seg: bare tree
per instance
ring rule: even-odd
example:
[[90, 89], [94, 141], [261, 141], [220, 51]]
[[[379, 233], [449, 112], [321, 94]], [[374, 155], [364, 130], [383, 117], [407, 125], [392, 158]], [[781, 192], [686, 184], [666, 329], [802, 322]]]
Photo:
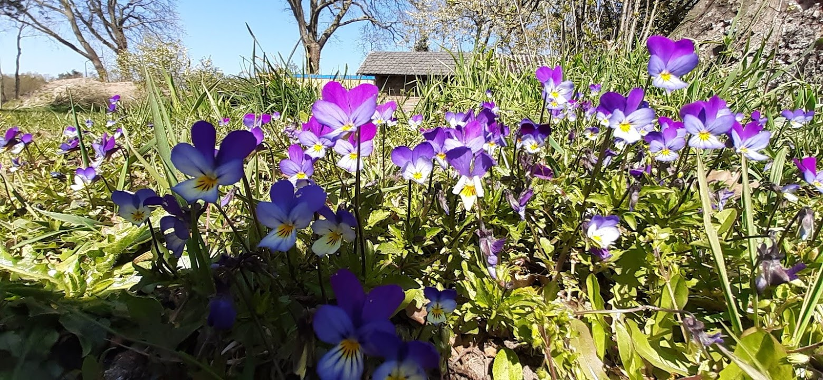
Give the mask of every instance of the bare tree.
[[19, 72], [20, 64], [20, 59], [22, 52], [21, 42], [23, 35], [23, 30], [27, 27], [23, 24], [19, 24], [18, 31], [16, 38], [16, 48], [17, 48], [15, 64], [14, 85], [14, 99], [19, 99], [20, 91], [20, 76]]
[[314, 74], [319, 73], [321, 52], [327, 42], [340, 27], [364, 21], [383, 29], [390, 30], [392, 26], [392, 13], [386, 11], [398, 3], [391, 0], [286, 0], [297, 23], [300, 37], [305, 53], [306, 69], [308, 73]]
[[[53, 39], [89, 60], [96, 70], [100, 79], [104, 81], [108, 81], [108, 73], [103, 63], [104, 53], [109, 52], [117, 55], [128, 51], [129, 43], [146, 34], [161, 36], [168, 36], [176, 31], [176, 19], [173, 0], [0, 0], [0, 12], [5, 16]], [[67, 26], [72, 32], [67, 34], [63, 31]]]

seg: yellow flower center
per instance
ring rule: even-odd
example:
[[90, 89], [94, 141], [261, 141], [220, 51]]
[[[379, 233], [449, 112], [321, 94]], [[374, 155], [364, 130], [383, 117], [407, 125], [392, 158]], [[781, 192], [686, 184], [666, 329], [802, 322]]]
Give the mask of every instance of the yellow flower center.
[[822, 187], [822, 183], [819, 181], [814, 181], [813, 183], [814, 187], [818, 187], [816, 188]]
[[631, 124], [630, 123], [626, 121], [622, 121], [619, 125], [620, 130], [624, 132], [629, 132], [631, 128]]
[[467, 184], [463, 186], [465, 187], [461, 190], [461, 195], [468, 197], [475, 196], [476, 194], [476, 190], [474, 184]]
[[592, 238], [595, 242], [600, 243], [602, 242], [602, 237], [598, 235], [593, 236]]
[[438, 153], [437, 156], [438, 158], [443, 160], [444, 158], [445, 160], [446, 154], [442, 152], [443, 153]]
[[739, 148], [739, 150], [741, 153], [746, 153], [748, 152], [748, 148], [747, 147], [743, 147]]
[[375, 123], [378, 124], [383, 124], [384, 122], [384, 120], [379, 118], [377, 119], [376, 119]]
[[357, 152], [354, 152], [349, 154], [349, 158], [355, 160], [353, 159], [357, 159]]
[[559, 97], [559, 93], [558, 91], [554, 91], [550, 93], [551, 97], [555, 98]]
[[133, 220], [137, 222], [137, 221], [142, 222], [145, 218], [145, 214], [143, 211], [137, 210], [132, 213], [132, 216]]
[[341, 127], [342, 132], [343, 131], [350, 131], [354, 128], [353, 124], [349, 123], [345, 124]]
[[360, 345], [358, 341], [353, 339], [345, 339], [340, 343], [342, 355], [344, 358], [349, 360], [353, 359], [360, 350]]
[[197, 178], [195, 184], [196, 189], [203, 192], [213, 190], [218, 184], [217, 177], [206, 175], [204, 175]]
[[671, 153], [670, 149], [666, 148], [665, 148], [660, 151], [660, 155], [665, 156], [669, 156]]
[[296, 178], [299, 179], [306, 179], [307, 177], [307, 175], [303, 172], [299, 172], [296, 174]]
[[430, 313], [436, 318], [440, 318], [444, 315], [444, 311], [442, 307], [438, 304], [437, 304], [431, 308]]
[[342, 239], [342, 233], [337, 231], [333, 231], [326, 235], [327, 239], [327, 245], [331, 245], [336, 244]]
[[291, 235], [295, 228], [294, 224], [284, 223], [279, 226], [276, 231], [276, 235], [281, 238], [285, 238]]
[[537, 143], [533, 143], [530, 145], [530, 149], [533, 150], [537, 150], [539, 149], [539, 145]]
[[698, 137], [700, 140], [705, 141], [709, 140], [711, 135], [710, 132], [706, 131], [701, 131], [700, 133], [699, 131]]
[[313, 147], [314, 151], [317, 152], [321, 152], [323, 150], [323, 146], [320, 144], [315, 144]]
[[553, 100], [550, 104], [552, 107], [557, 107], [559, 106], [558, 102]]
[[415, 172], [412, 176], [415, 180], [419, 180], [423, 178], [423, 176], [421, 172]]
[[670, 81], [672, 77], [672, 74], [667, 71], [663, 71], [660, 75], [660, 78], [664, 81]]

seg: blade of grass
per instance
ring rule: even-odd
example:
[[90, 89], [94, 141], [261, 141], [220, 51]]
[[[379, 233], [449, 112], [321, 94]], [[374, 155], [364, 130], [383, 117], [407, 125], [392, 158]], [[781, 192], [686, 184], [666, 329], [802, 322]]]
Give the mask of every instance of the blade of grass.
[[[747, 232], [747, 236], [757, 236], [757, 230], [754, 222], [752, 200], [752, 193], [749, 179], [748, 160], [742, 153], [741, 158], [743, 213], [742, 215], [745, 228]], [[756, 240], [752, 238], [747, 239], [747, 243], [752, 273], [755, 273], [755, 269], [757, 264]], [[751, 285], [752, 302], [755, 312], [753, 316], [755, 327], [759, 328], [758, 307], [758, 291], [752, 291], [753, 287]]]
[[706, 175], [706, 169], [700, 154], [696, 154], [697, 167], [697, 174], [700, 191], [700, 195], [703, 211], [703, 219], [708, 241], [710, 245], [716, 269], [720, 278], [720, 282], [726, 303], [733, 330], [736, 334], [740, 334], [743, 330], [741, 320], [738, 311], [737, 304], [731, 289], [723, 253], [716, 230], [712, 223], [712, 209]]
[[175, 186], [178, 182], [175, 174], [175, 170], [171, 160], [171, 147], [173, 143], [168, 134], [167, 128], [172, 126], [169, 122], [168, 116], [157, 88], [152, 79], [147, 72], [147, 84], [149, 88], [149, 100], [152, 112], [154, 127], [153, 129], [156, 142], [156, 147], [161, 159], [166, 175], [167, 180], [169, 187]]
[[821, 305], [822, 296], [824, 292], [824, 268], [817, 271], [813, 284], [807, 291], [805, 295], [796, 325], [796, 327], [791, 340], [792, 347], [798, 347], [805, 332], [810, 322], [812, 321], [815, 308]]

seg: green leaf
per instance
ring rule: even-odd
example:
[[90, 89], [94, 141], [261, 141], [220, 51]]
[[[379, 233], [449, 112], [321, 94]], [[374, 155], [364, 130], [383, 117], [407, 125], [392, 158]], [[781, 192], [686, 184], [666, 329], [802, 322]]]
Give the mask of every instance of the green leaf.
[[713, 216], [719, 221], [720, 225], [717, 232], [720, 235], [722, 235], [728, 231], [734, 224], [736, 220], [738, 215], [737, 210], [732, 208], [728, 208], [721, 211]]
[[646, 334], [642, 333], [634, 322], [628, 321], [626, 323], [629, 328], [633, 347], [638, 354], [654, 366], [670, 373], [676, 373], [684, 376], [688, 376], [690, 372], [686, 365], [680, 363], [673, 357], [652, 347], [649, 338]]
[[[98, 325], [91, 323], [86, 319], [78, 317], [75, 313], [63, 314], [60, 318], [60, 322], [66, 329], [77, 337], [80, 342], [82, 350], [82, 356], [86, 356], [90, 354], [93, 349], [102, 346], [106, 339], [107, 335], [106, 331], [99, 328]], [[110, 321], [103, 319], [97, 322], [108, 327]]]
[[369, 217], [367, 218], [367, 222], [365, 228], [369, 229], [373, 227], [378, 223], [386, 220], [390, 216], [390, 212], [386, 210], [377, 210], [370, 213]]
[[613, 326], [620, 358], [624, 368], [631, 380], [644, 380], [644, 377], [640, 370], [644, 367], [643, 361], [636, 351], [633, 344], [632, 339], [623, 321], [616, 318]]
[[805, 295], [795, 328], [792, 335], [791, 344], [794, 347], [798, 347], [804, 334], [806, 333], [807, 327], [813, 318], [814, 312], [817, 306], [821, 304], [822, 294], [824, 291], [824, 285], [823, 281], [824, 275], [824, 268], [820, 268], [816, 273], [812, 286], [807, 291]]
[[515, 352], [505, 347], [502, 347], [497, 354], [494, 360], [492, 370], [493, 380], [519, 380], [523, 379], [523, 374], [522, 367]]
[[772, 183], [780, 185], [783, 179], [782, 177], [787, 154], [789, 153], [789, 148], [785, 146], [780, 149], [775, 155], [770, 171], [769, 178]]
[[101, 379], [103, 374], [102, 369], [97, 361], [94, 356], [86, 356], [83, 362], [81, 370], [83, 380], [96, 380]]
[[587, 379], [610, 380], [603, 368], [604, 365], [598, 356], [596, 347], [587, 325], [583, 322], [574, 318], [570, 322], [570, 328], [577, 333], [570, 339], [570, 346], [579, 354], [577, 363], [585, 373]]
[[[590, 317], [595, 320], [591, 325], [593, 338], [599, 358], [603, 358], [607, 348], [608, 334], [607, 326], [605, 321], [603, 315], [596, 314]], [[604, 310], [604, 302], [600, 292], [600, 287], [596, 277], [594, 274], [589, 274], [586, 280], [587, 294], [594, 310]]]
[[53, 212], [38, 209], [34, 209], [38, 212], [50, 218], [67, 223], [86, 227], [91, 228], [102, 225], [104, 224], [96, 220], [76, 215]]
[[[753, 378], [757, 378], [753, 370], [740, 365], [741, 362], [756, 367], [764, 379], [772, 379], [776, 380], [793, 378], [793, 367], [788, 363], [786, 350], [772, 335], [764, 331], [753, 328], [746, 331], [741, 337], [734, 351], [730, 357], [734, 362], [719, 373], [721, 380], [746, 379], [745, 375]], [[739, 360], [732, 359], [734, 357]]]

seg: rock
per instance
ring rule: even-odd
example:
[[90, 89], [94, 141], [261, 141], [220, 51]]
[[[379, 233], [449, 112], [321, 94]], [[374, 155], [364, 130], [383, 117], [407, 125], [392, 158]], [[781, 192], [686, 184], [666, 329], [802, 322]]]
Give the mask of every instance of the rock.
[[88, 78], [75, 78], [71, 79], [56, 80], [49, 82], [41, 89], [24, 99], [21, 108], [51, 107], [56, 108], [66, 108], [70, 106], [69, 91], [75, 104], [87, 109], [91, 107], [107, 107], [109, 97], [117, 94], [121, 96], [121, 101], [125, 103], [140, 98], [140, 92], [136, 84], [132, 82], [102, 82]]
[[790, 72], [791, 76], [796, 73], [809, 82], [819, 82], [822, 74], [822, 0], [699, 0], [697, 4], [692, 8], [685, 19], [671, 34], [671, 38], [691, 38], [702, 44], [699, 53], [702, 59], [713, 59], [724, 50], [720, 43], [733, 27], [734, 38], [729, 47], [736, 55], [732, 56], [736, 60], [743, 58], [739, 52], [743, 52], [749, 39], [751, 51], [757, 49], [762, 41], [766, 42], [764, 56], [774, 51], [776, 63], [783, 66], [797, 64]]

